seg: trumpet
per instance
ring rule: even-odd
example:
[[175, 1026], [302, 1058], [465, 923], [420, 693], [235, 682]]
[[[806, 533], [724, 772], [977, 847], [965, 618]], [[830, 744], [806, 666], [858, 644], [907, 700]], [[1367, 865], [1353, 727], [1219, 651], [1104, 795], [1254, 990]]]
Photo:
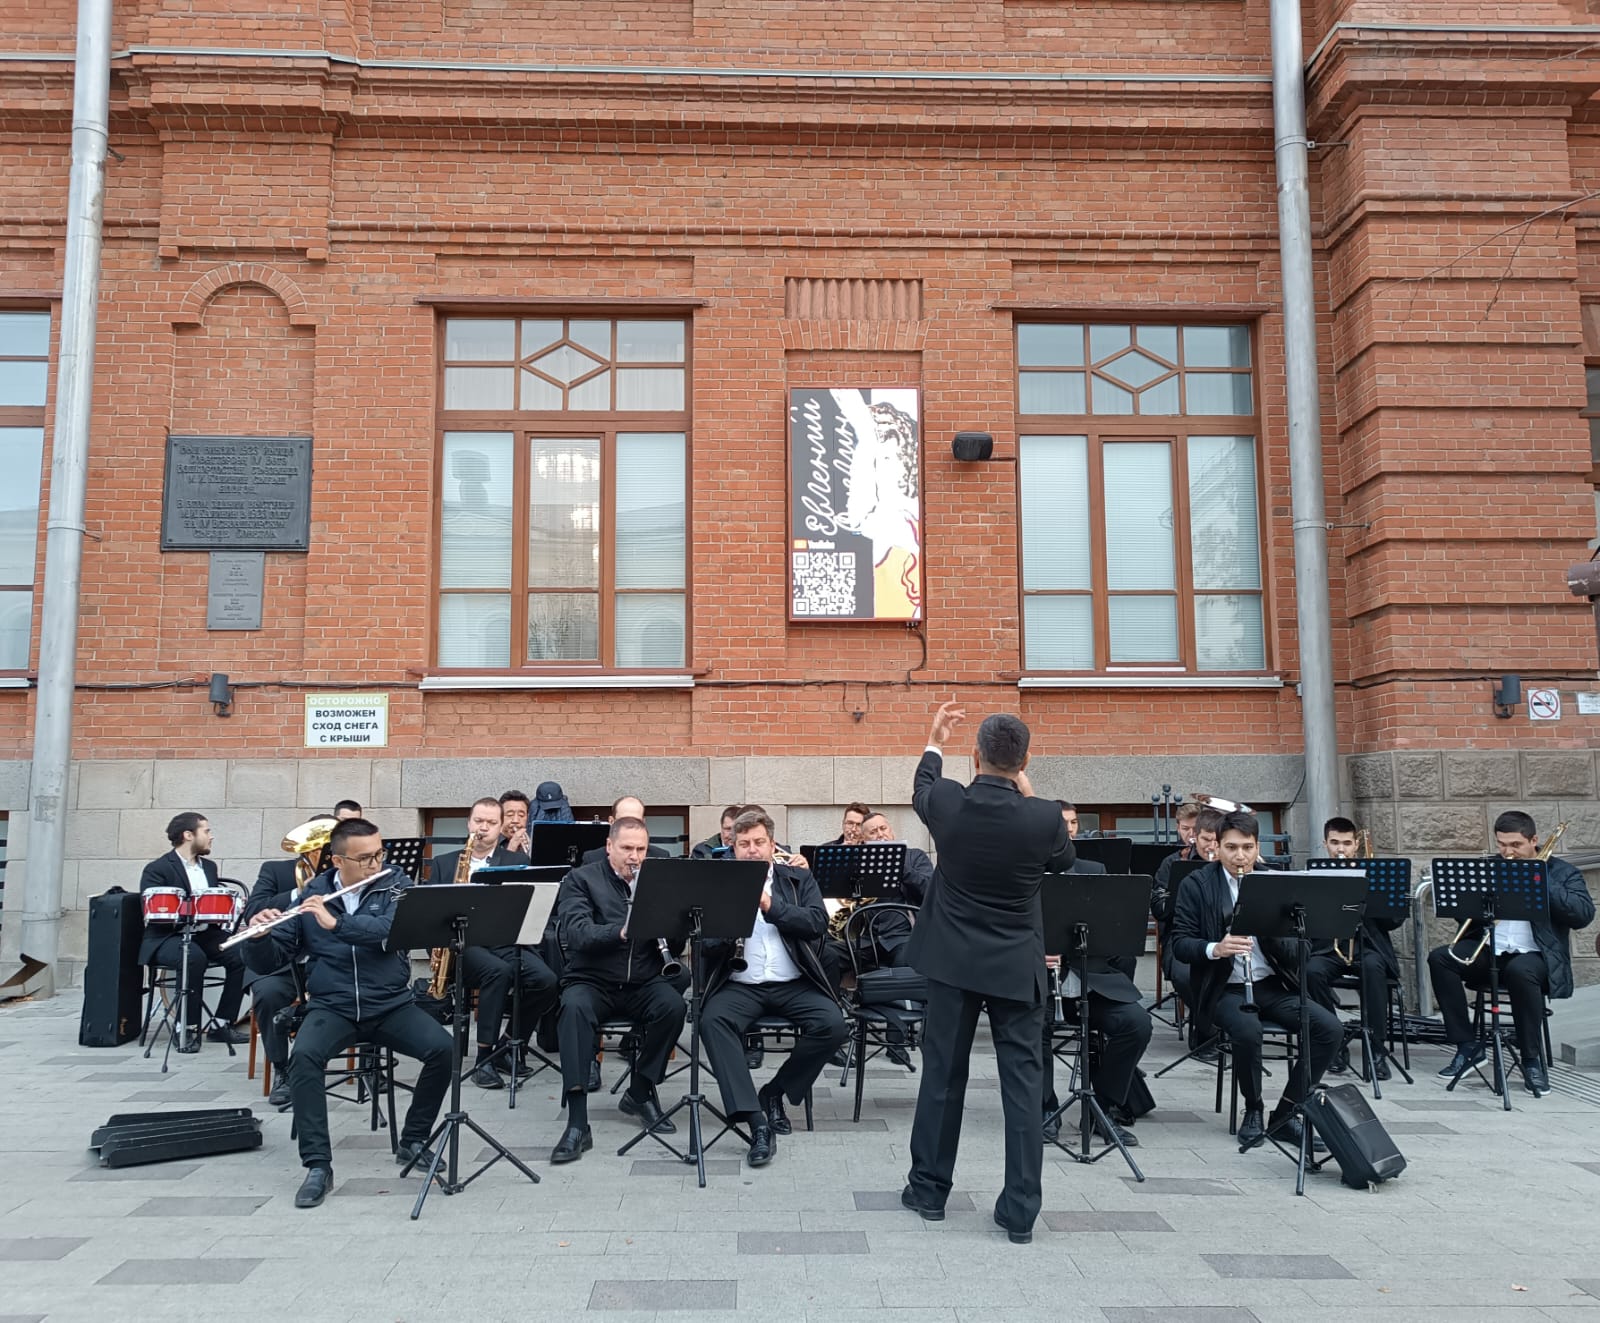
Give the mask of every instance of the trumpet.
[[[245, 929], [223, 941], [218, 948], [224, 950], [262, 934], [299, 916], [307, 907], [302, 903], [281, 912], [278, 917], [265, 923], [257, 924]], [[324, 903], [352, 892], [373, 882], [394, 870], [385, 867], [371, 877], [342, 887], [323, 897]]]
[[[1492, 920], [1482, 926], [1482, 932], [1470, 954], [1463, 956], [1455, 948], [1464, 941], [1469, 939], [1470, 930], [1481, 921], [1469, 918], [1463, 921], [1457, 932], [1445, 949], [1448, 957], [1461, 965], [1469, 966], [1475, 962], [1490, 944], [1493, 938], [1495, 924]], [[1561, 821], [1534, 857], [1537, 861], [1547, 861], [1552, 855], [1561, 838], [1570, 825], [1569, 821]]]

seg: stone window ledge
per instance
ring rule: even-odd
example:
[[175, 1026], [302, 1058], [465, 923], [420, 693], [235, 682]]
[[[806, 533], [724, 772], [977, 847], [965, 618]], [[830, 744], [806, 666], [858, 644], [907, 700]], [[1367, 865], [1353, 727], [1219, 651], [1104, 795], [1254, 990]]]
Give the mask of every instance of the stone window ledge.
[[1044, 676], [1023, 676], [1016, 681], [1018, 689], [1176, 689], [1199, 690], [1241, 689], [1274, 689], [1283, 687], [1285, 682], [1280, 675], [1234, 676], [1131, 674], [1124, 675]]
[[694, 676], [686, 673], [591, 674], [549, 674], [488, 675], [431, 675], [422, 679], [417, 687], [423, 692], [460, 691], [568, 690], [688, 689], [694, 686]]

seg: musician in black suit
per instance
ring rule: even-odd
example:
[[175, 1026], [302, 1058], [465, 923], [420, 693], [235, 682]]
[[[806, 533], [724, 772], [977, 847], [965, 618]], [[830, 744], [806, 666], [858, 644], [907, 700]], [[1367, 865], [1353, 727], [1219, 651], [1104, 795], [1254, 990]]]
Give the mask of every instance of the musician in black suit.
[[[733, 824], [737, 859], [767, 863], [769, 875], [750, 937], [742, 943], [743, 969], [732, 967], [736, 943], [720, 939], [702, 944], [708, 968], [701, 1036], [728, 1118], [747, 1122], [752, 1137], [746, 1161], [752, 1168], [767, 1165], [776, 1151], [777, 1136], [792, 1132], [783, 1102], [801, 1103], [833, 1052], [844, 1043], [848, 1028], [819, 960], [819, 946], [829, 921], [817, 883], [809, 871], [774, 863], [773, 821], [765, 813], [746, 812]], [[745, 1037], [754, 1021], [764, 1015], [781, 1015], [794, 1021], [797, 1027], [795, 1046], [773, 1078], [757, 1093], [747, 1062]]]
[[[1219, 859], [1183, 880], [1175, 906], [1172, 930], [1174, 958], [1195, 968], [1195, 1008], [1229, 1037], [1245, 1113], [1237, 1135], [1241, 1148], [1259, 1145], [1268, 1133], [1288, 1146], [1300, 1143], [1300, 1123], [1290, 1112], [1300, 1096], [1301, 1070], [1288, 1069], [1284, 1095], [1264, 1124], [1261, 1051], [1263, 1021], [1297, 1032], [1302, 1018], [1297, 976], [1298, 952], [1294, 941], [1231, 935], [1230, 929], [1241, 877], [1260, 868], [1258, 819], [1247, 811], [1224, 814], [1219, 831]], [[1307, 1059], [1309, 1088], [1315, 1088], [1344, 1039], [1339, 1019], [1308, 996], [1310, 1043], [1299, 1045]]]
[[[554, 1006], [558, 996], [557, 977], [532, 947], [508, 943], [491, 947], [467, 946], [462, 955], [465, 985], [477, 990], [477, 1056], [470, 1080], [481, 1089], [505, 1088], [496, 1057], [502, 1021], [511, 1002], [513, 983], [520, 986], [520, 1004], [514, 1032], [524, 1048], [543, 1015]], [[527, 855], [509, 849], [500, 841], [501, 807], [497, 798], [483, 797], [471, 806], [468, 824], [471, 854], [468, 858], [468, 882], [481, 868], [527, 865]], [[449, 885], [455, 881], [463, 855], [467, 853], [466, 847], [433, 857], [426, 885]]]
[[1042, 1152], [1038, 1113], [1043, 1091], [1041, 1047], [1047, 993], [1040, 890], [1045, 870], [1065, 870], [1076, 857], [1055, 801], [1034, 799], [1025, 771], [1030, 736], [1026, 725], [1012, 714], [991, 714], [977, 730], [974, 781], [967, 788], [942, 776], [942, 748], [965, 714], [953, 701], [940, 706], [914, 780], [914, 808], [935, 842], [938, 862], [909, 945], [909, 963], [927, 978], [929, 991], [924, 1028], [924, 1067], [910, 1140], [911, 1168], [901, 1202], [928, 1220], [942, 1220], [957, 1155], [971, 1049], [980, 1009], [986, 1005], [999, 1071], [1005, 1135], [1005, 1183], [993, 1216], [1014, 1243], [1028, 1243], [1040, 1207]]
[[[1114, 1111], [1122, 1115], [1138, 1065], [1151, 1039], [1153, 1026], [1136, 985], [1137, 957], [1129, 955], [1089, 961], [1088, 1027], [1102, 1035], [1103, 1051], [1094, 1075], [1094, 1093], [1109, 1118]], [[1046, 1013], [1044, 1032], [1044, 1139], [1054, 1141], [1060, 1133], [1061, 1117], [1054, 1115], [1060, 1104], [1054, 1088], [1055, 1058], [1053, 1052], [1054, 1004]], [[1076, 969], [1058, 968], [1064, 1013], [1078, 994]], [[1077, 857], [1065, 873], [1080, 875], [1106, 875], [1105, 864]], [[1070, 835], [1076, 837], [1077, 813], [1073, 804], [1057, 801]], [[1113, 1120], [1111, 1124], [1124, 1145], [1137, 1146], [1138, 1138]], [[1108, 1142], [1114, 1137], [1095, 1120], [1096, 1131]], [[1059, 961], [1058, 955], [1051, 953], [1049, 960]]]
[[[268, 1105], [287, 1108], [291, 1099], [288, 1073], [289, 1041], [288, 1029], [278, 1026], [277, 1015], [291, 1006], [300, 993], [291, 967], [287, 964], [275, 971], [256, 975], [248, 987], [263, 1050], [272, 1068], [272, 1084]], [[310, 854], [263, 862], [246, 904], [242, 920], [246, 924], [264, 909], [285, 910], [298, 903], [302, 896], [301, 869], [313, 875], [323, 850], [319, 848]], [[307, 828], [319, 824], [328, 830], [339, 820], [330, 815], [320, 815], [307, 821]]]
[[[1592, 923], [1596, 910], [1582, 873], [1566, 860], [1552, 857], [1545, 864], [1549, 917], [1544, 921], [1500, 920], [1494, 925], [1493, 939], [1469, 965], [1452, 958], [1449, 947], [1434, 948], [1428, 958], [1430, 979], [1448, 1040], [1456, 1046], [1454, 1059], [1438, 1073], [1447, 1079], [1485, 1059], [1485, 1048], [1472, 1029], [1465, 988], [1488, 988], [1490, 959], [1498, 964], [1498, 983], [1511, 1004], [1525, 1089], [1538, 1097], [1550, 1089], [1542, 1045], [1545, 994], [1556, 999], [1571, 997], [1574, 987], [1569, 942], [1570, 932]], [[1500, 814], [1494, 822], [1495, 850], [1503, 859], [1535, 859], [1541, 849], [1535, 821], [1529, 814], [1514, 810]], [[1474, 944], [1482, 934], [1479, 927], [1467, 939]]]
[[[221, 949], [225, 934], [216, 926], [197, 927], [188, 946], [187, 1000], [183, 1012], [184, 1025], [193, 1032], [201, 1028], [203, 974], [213, 964], [223, 967], [225, 979], [208, 1038], [215, 1042], [239, 1044], [248, 1039], [234, 1028], [243, 998], [245, 965], [237, 948]], [[176, 888], [191, 897], [206, 890], [220, 890], [217, 865], [208, 857], [214, 840], [206, 817], [196, 812], [183, 812], [170, 819], [166, 834], [174, 849], [145, 865], [140, 880], [141, 894], [154, 888]], [[145, 924], [139, 955], [141, 964], [177, 970], [184, 957], [183, 941], [175, 924]], [[198, 1052], [198, 1032], [179, 1035], [178, 1052]]]
[[[623, 796], [614, 802], [607, 820], [608, 824], [613, 824], [621, 818], [631, 818], [646, 822], [646, 810], [641, 800], [633, 796]], [[595, 864], [607, 859], [607, 847], [601, 846], [584, 852], [580, 862], [583, 866]], [[651, 843], [647, 848], [646, 858], [668, 858], [671, 854], [663, 847]]]

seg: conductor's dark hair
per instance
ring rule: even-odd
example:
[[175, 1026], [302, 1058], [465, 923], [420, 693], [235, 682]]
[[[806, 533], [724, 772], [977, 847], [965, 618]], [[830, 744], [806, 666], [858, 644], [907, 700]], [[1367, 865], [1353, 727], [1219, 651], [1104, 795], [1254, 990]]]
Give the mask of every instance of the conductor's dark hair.
[[732, 830], [735, 839], [758, 828], [764, 828], [770, 840], [775, 840], [775, 825], [772, 818], [763, 810], [747, 808], [734, 822]]
[[507, 804], [513, 802], [518, 802], [531, 809], [531, 801], [523, 791], [512, 789], [501, 794], [498, 801], [502, 808]]
[[1336, 833], [1355, 835], [1358, 830], [1353, 820], [1343, 816], [1335, 816], [1330, 818], [1324, 823], [1322, 835], [1324, 839], [1331, 833]]
[[1537, 836], [1537, 829], [1534, 819], [1526, 813], [1516, 810], [1511, 810], [1502, 813], [1496, 818], [1493, 827], [1494, 833], [1515, 833], [1531, 840]]
[[1000, 773], [1016, 773], [1022, 769], [1026, 761], [1030, 740], [1030, 730], [1019, 717], [1008, 713], [996, 713], [985, 718], [978, 728], [976, 742], [978, 756], [985, 765]]
[[342, 799], [335, 804], [333, 810], [335, 815], [345, 811], [351, 811], [359, 818], [364, 812], [363, 806], [359, 802], [349, 799]]
[[1209, 807], [1201, 809], [1196, 822], [1196, 833], [1207, 833], [1220, 836], [1221, 824], [1225, 815], [1218, 810]]
[[169, 841], [174, 847], [182, 844], [186, 833], [195, 832], [208, 819], [202, 814], [191, 810], [175, 815], [167, 825], [166, 834]]
[[1241, 810], [1236, 810], [1223, 815], [1217, 829], [1218, 840], [1229, 831], [1236, 831], [1259, 841], [1260, 833], [1259, 821], [1253, 813]]
[[648, 833], [648, 824], [640, 818], [629, 816], [613, 819], [609, 827], [608, 840], [613, 841], [618, 838], [622, 830], [632, 828], [643, 830]]
[[354, 838], [363, 838], [382, 835], [378, 826], [360, 817], [346, 819], [338, 823], [331, 834], [327, 848], [330, 856], [343, 855], [349, 841]]

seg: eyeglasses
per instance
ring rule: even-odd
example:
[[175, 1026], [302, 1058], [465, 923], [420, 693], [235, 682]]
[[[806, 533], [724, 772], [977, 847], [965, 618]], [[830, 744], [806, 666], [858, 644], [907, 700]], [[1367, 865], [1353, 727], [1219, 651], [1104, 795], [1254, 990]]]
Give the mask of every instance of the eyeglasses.
[[334, 856], [347, 862], [365, 867], [372, 867], [383, 863], [387, 856], [387, 852], [384, 848], [374, 852], [357, 856], [338, 855]]

